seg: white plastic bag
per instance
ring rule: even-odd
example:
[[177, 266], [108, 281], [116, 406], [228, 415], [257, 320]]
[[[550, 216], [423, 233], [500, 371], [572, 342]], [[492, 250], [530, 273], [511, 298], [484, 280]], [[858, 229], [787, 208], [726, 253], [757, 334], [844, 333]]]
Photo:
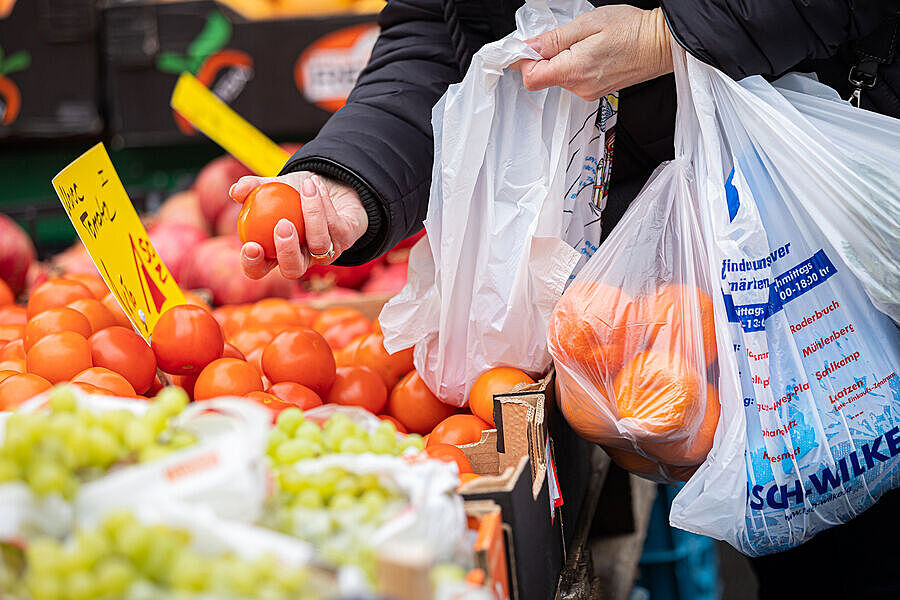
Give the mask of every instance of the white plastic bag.
[[[679, 101], [678, 130], [694, 160], [704, 233], [709, 251], [709, 268], [722, 289], [714, 296], [722, 413], [711, 454], [674, 500], [669, 520], [674, 526], [725, 540], [747, 555], [769, 554], [799, 545], [821, 531], [854, 518], [900, 482], [900, 336], [895, 325], [870, 302], [897, 301], [897, 296], [882, 298], [881, 291], [896, 286], [895, 276], [879, 280], [873, 258], [882, 255], [895, 270], [897, 249], [886, 229], [895, 228], [900, 174], [880, 160], [846, 157], [833, 131], [823, 134], [826, 122], [846, 130], [854, 119], [871, 122], [868, 114], [848, 112], [838, 104], [818, 116], [798, 110], [797, 105], [812, 106], [819, 93], [800, 99], [755, 77], [739, 83], [675, 49], [679, 94], [691, 94], [690, 102]], [[900, 122], [884, 120], [895, 136]]]
[[392, 352], [415, 346], [414, 363], [430, 389], [444, 402], [462, 407], [471, 384], [483, 371], [498, 365], [516, 366], [537, 377], [549, 368], [545, 334], [549, 315], [577, 264], [599, 245], [599, 225], [598, 168], [604, 155], [604, 131], [614, 123], [616, 98], [590, 103], [558, 87], [533, 93], [525, 90], [519, 73], [506, 67], [519, 59], [539, 57], [523, 40], [560, 26], [594, 7], [583, 0], [530, 0], [516, 13], [517, 31], [477, 51], [462, 83], [451, 86], [433, 110], [435, 157], [425, 237], [411, 250], [408, 284], [380, 314], [387, 349]]

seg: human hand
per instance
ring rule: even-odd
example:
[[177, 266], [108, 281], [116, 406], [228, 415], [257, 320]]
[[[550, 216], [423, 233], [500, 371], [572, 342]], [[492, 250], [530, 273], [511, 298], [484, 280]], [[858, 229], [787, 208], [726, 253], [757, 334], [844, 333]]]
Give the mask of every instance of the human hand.
[[626, 87], [672, 72], [671, 35], [661, 9], [643, 10], [627, 5], [610, 5], [597, 8], [576, 18], [572, 22], [525, 41], [542, 56], [544, 60], [522, 60], [512, 66], [521, 72], [526, 89], [534, 91], [558, 85], [586, 100], [593, 101]]
[[[241, 253], [241, 262], [245, 274], [252, 279], [260, 279], [277, 265], [285, 278], [294, 279], [301, 277], [312, 264], [330, 264], [355, 243], [366, 232], [368, 225], [367, 214], [355, 190], [333, 180], [308, 172], [297, 172], [270, 178], [250, 176], [243, 177], [230, 188], [229, 194], [236, 202], [243, 203], [253, 189], [264, 183], [276, 181], [288, 184], [300, 193], [305, 229], [305, 242], [301, 246], [295, 226], [285, 218], [278, 222], [273, 233], [277, 259], [266, 259], [261, 245], [252, 241], [244, 244]], [[310, 254], [326, 254], [333, 247], [334, 257], [319, 259]]]

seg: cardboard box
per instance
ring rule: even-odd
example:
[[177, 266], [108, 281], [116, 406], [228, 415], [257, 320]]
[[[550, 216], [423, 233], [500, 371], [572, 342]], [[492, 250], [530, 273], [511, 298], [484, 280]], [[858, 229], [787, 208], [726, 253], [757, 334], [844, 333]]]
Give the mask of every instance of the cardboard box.
[[[570, 429], [555, 409], [555, 378], [552, 372], [536, 384], [519, 388], [513, 392], [495, 396], [494, 416], [498, 429], [484, 432], [478, 443], [461, 446], [472, 464], [474, 471], [483, 476], [463, 486], [461, 493], [467, 501], [488, 500], [500, 505], [503, 522], [508, 526], [511, 538], [508, 543], [511, 595], [514, 600], [541, 600], [554, 597], [566, 550], [572, 534], [569, 530], [579, 515], [586, 490], [590, 465], [588, 445]], [[563, 502], [560, 507], [554, 501], [557, 486]]]
[[58, 139], [97, 135], [104, 129], [99, 109], [99, 80], [97, 31], [98, 19], [94, 6], [95, 0], [18, 0], [12, 3], [10, 12], [4, 16], [0, 7], [0, 139], [11, 143], [29, 139]]
[[193, 73], [240, 115], [273, 139], [309, 140], [342, 104], [367, 60], [379, 32], [373, 15], [354, 14], [318, 17], [252, 20], [212, 0], [169, 2], [111, 0], [103, 12], [103, 59], [111, 141], [114, 147], [190, 143], [206, 139], [172, 111], [169, 103], [178, 75], [185, 70]]

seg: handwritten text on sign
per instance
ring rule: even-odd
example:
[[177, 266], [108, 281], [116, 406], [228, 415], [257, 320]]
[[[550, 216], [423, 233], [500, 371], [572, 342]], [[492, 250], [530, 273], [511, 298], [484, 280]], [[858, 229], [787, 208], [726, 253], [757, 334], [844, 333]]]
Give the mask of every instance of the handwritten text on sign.
[[51, 181], [78, 235], [119, 304], [142, 336], [148, 340], [161, 313], [172, 306], [185, 303], [184, 297], [168, 270], [154, 249], [142, 224], [113, 166], [103, 143], [96, 145], [69, 165]]

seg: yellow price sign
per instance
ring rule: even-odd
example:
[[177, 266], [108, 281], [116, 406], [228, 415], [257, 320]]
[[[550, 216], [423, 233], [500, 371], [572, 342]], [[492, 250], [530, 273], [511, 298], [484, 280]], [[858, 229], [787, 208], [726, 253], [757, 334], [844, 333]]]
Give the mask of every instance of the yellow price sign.
[[201, 131], [258, 175], [266, 177], [276, 176], [290, 157], [290, 155], [239, 115], [191, 74], [182, 73], [174, 89], [170, 104], [173, 109], [190, 122], [197, 129]]
[[173, 306], [186, 303], [183, 293], [154, 249], [144, 228], [114, 168], [104, 145], [100, 143], [83, 154], [53, 178], [52, 183], [78, 235], [114, 296], [139, 333], [148, 340], [161, 313]]

